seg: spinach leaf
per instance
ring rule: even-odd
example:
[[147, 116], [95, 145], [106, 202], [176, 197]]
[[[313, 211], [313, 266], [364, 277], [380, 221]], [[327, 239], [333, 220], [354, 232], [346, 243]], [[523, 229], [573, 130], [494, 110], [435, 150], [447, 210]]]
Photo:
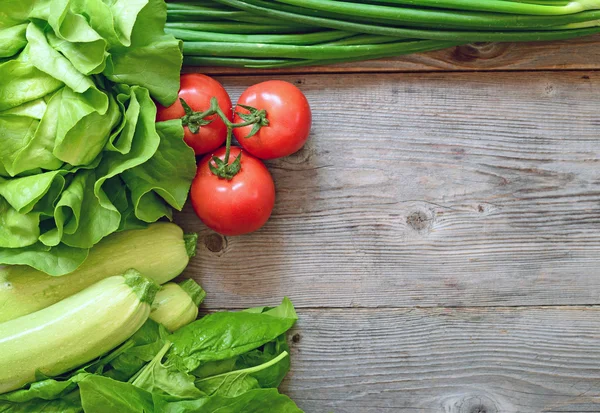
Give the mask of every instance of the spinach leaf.
[[[271, 360], [279, 356], [284, 352], [290, 353], [289, 347], [284, 333], [275, 340], [264, 345], [259, 348], [229, 359], [204, 363], [191, 373], [199, 379], [202, 379], [223, 374], [237, 370], [242, 370], [268, 363]], [[251, 376], [258, 381], [259, 387], [264, 388], [277, 388], [280, 384], [290, 369], [290, 357], [284, 357], [276, 363], [265, 368], [251, 373]]]
[[47, 400], [40, 398], [33, 398], [33, 399], [21, 402], [13, 402], [0, 400], [0, 413], [75, 413], [79, 413], [83, 412], [78, 391], [76, 390], [59, 398], [51, 400]]
[[58, 399], [66, 395], [76, 389], [77, 385], [72, 380], [60, 381], [52, 379], [45, 379], [31, 384], [28, 389], [21, 389], [0, 395], [0, 400], [17, 403], [22, 403], [31, 401], [35, 399], [50, 400]]
[[285, 352], [261, 365], [233, 371], [210, 377], [200, 379], [196, 380], [195, 385], [206, 394], [211, 396], [216, 394], [229, 397], [236, 397], [252, 389], [260, 387], [259, 383], [253, 374], [263, 371], [279, 363], [284, 359], [289, 359], [289, 355], [286, 351]]
[[[265, 364], [284, 353], [289, 353], [290, 349], [287, 343], [285, 334], [282, 334], [275, 340], [266, 344], [260, 348], [241, 355], [236, 359], [235, 369], [246, 369]], [[290, 357], [283, 357], [280, 361], [265, 368], [251, 373], [251, 375], [258, 381], [260, 388], [278, 388], [290, 369]]]
[[147, 364], [134, 378], [132, 384], [153, 394], [162, 396], [167, 400], [191, 399], [202, 397], [205, 395], [194, 386], [194, 377], [186, 373], [179, 371], [172, 367], [163, 365], [161, 361], [171, 345], [168, 341], [149, 364]]
[[61, 381], [52, 379], [45, 379], [31, 384], [28, 388], [16, 390], [11, 392], [0, 395], [0, 412], [22, 413], [36, 413], [40, 412], [57, 413], [78, 413], [83, 412], [76, 383], [72, 380]]
[[246, 392], [239, 396], [231, 398], [218, 395], [199, 399], [186, 401], [170, 402], [160, 397], [154, 398], [156, 412], [167, 413], [263, 413], [303, 413], [291, 399], [286, 396], [281, 394], [275, 389], [255, 389]]
[[83, 408], [86, 413], [152, 413], [155, 411], [151, 393], [136, 387], [129, 383], [117, 381], [106, 377], [89, 374], [78, 380], [78, 385], [80, 390], [81, 402]]
[[191, 373], [198, 379], [214, 376], [232, 371], [237, 369], [236, 366], [237, 361], [240, 356], [232, 358], [223, 360], [214, 361], [210, 361], [202, 364]]
[[147, 363], [152, 360], [165, 344], [169, 332], [162, 326], [149, 318], [144, 325], [128, 341], [98, 362], [107, 368], [103, 375], [122, 381], [127, 381]]
[[290, 300], [285, 298], [281, 305], [264, 313], [234, 312], [221, 312], [208, 315], [199, 320], [184, 327], [172, 334], [169, 339], [173, 344], [166, 356], [168, 365], [172, 365], [181, 371], [190, 372], [196, 369], [202, 364], [208, 362], [229, 359], [255, 349], [277, 338], [291, 328], [297, 319], [296, 313]]

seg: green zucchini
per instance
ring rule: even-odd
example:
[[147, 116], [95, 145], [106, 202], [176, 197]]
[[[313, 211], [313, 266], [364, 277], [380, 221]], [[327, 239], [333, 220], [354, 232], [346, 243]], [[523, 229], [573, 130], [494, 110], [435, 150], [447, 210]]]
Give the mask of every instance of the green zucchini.
[[144, 229], [124, 231], [110, 235], [92, 248], [87, 259], [77, 270], [64, 276], [54, 277], [27, 266], [7, 266], [0, 269], [0, 322], [10, 320], [45, 308], [107, 277], [124, 273], [128, 268], [134, 268], [157, 283], [162, 284], [174, 278], [184, 270], [195, 250], [195, 239], [191, 239], [187, 245], [182, 229], [175, 224], [167, 223], [154, 223]]
[[136, 270], [129, 270], [123, 275], [109, 277], [47, 308], [0, 324], [0, 393], [15, 390], [30, 382], [35, 381], [37, 372], [47, 376], [59, 375], [102, 355], [116, 347], [135, 333], [146, 321], [151, 310], [151, 304], [159, 288], [154, 282], [142, 276]]
[[157, 294], [152, 306], [152, 310], [150, 314], [150, 318], [166, 327], [171, 332], [175, 331], [195, 320], [198, 315], [198, 307], [205, 298], [206, 294], [202, 287], [193, 280], [189, 279], [179, 284], [173, 283], [165, 284]]

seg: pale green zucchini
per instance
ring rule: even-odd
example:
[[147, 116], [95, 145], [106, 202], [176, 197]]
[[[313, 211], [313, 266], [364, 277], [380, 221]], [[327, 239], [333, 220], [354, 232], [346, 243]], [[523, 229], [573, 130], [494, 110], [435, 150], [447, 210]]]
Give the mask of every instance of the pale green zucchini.
[[0, 324], [0, 393], [11, 391], [36, 380], [36, 371], [48, 376], [58, 375], [92, 360], [113, 349], [134, 334], [147, 319], [151, 310], [151, 304], [159, 288], [154, 282], [142, 276], [136, 270], [129, 270], [123, 275], [109, 277], [47, 308]]
[[153, 303], [150, 318], [166, 327], [171, 333], [195, 320], [198, 315], [198, 307], [205, 297], [206, 294], [202, 287], [193, 280], [189, 279], [179, 284], [169, 283], [164, 285], [157, 294]]
[[[175, 224], [167, 223], [155, 223], [144, 229], [124, 231], [110, 235], [92, 248], [86, 261], [74, 272], [58, 277], [51, 276], [27, 266], [7, 266], [0, 269], [0, 322], [10, 320], [45, 308], [107, 277], [124, 273], [128, 268], [134, 268], [157, 283], [162, 284], [174, 278], [184, 270], [188, 263], [189, 257], [195, 249], [195, 239], [187, 245], [182, 229]], [[186, 246], [192, 248], [189, 255]]]

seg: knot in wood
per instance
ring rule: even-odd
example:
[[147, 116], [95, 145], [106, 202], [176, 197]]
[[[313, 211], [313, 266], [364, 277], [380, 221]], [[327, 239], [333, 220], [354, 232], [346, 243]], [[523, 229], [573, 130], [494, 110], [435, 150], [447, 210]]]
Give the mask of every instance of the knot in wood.
[[311, 156], [312, 156], [312, 152], [310, 148], [310, 143], [306, 143], [301, 149], [294, 153], [284, 158], [284, 161], [289, 164], [298, 165], [303, 165], [309, 163]]
[[407, 216], [406, 222], [410, 227], [419, 232], [423, 232], [429, 230], [432, 225], [433, 218], [429, 216], [430, 215], [423, 211], [414, 211]]
[[219, 252], [224, 249], [226, 245], [226, 241], [224, 237], [219, 234], [213, 233], [206, 236], [204, 240], [205, 245], [209, 251], [214, 252]]
[[511, 46], [509, 43], [474, 43], [472, 44], [462, 45], [455, 48], [453, 55], [454, 59], [461, 62], [470, 62], [478, 60], [487, 60], [496, 58], [506, 53]]
[[453, 413], [498, 413], [502, 410], [498, 409], [498, 405], [492, 398], [485, 395], [477, 395], [472, 394], [468, 395], [464, 395], [461, 397], [451, 398], [454, 400], [449, 400], [445, 407], [445, 411]]

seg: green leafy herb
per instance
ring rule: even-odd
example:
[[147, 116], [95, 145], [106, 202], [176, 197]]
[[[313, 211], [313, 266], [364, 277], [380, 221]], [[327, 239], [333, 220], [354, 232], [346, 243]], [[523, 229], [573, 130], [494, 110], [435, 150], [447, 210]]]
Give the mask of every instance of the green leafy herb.
[[196, 369], [203, 363], [213, 361], [229, 359], [255, 349], [277, 338], [291, 328], [297, 319], [291, 300], [285, 298], [280, 306], [264, 313], [234, 312], [222, 312], [211, 314], [182, 328], [168, 338], [173, 344], [166, 356], [167, 363], [174, 366], [181, 371], [190, 372]]
[[168, 341], [149, 364], [147, 364], [135, 377], [132, 384], [140, 388], [163, 397], [170, 400], [192, 399], [201, 397], [205, 395], [194, 385], [194, 378], [193, 376], [169, 366], [166, 366], [160, 362], [172, 344]]
[[290, 369], [290, 357], [280, 358], [277, 363], [268, 365], [269, 362], [280, 357], [282, 354], [290, 352], [284, 333], [274, 340], [257, 349], [251, 351], [241, 355], [236, 359], [235, 369], [246, 369], [266, 364], [266, 368], [251, 372], [252, 377], [254, 377], [262, 388], [275, 388], [279, 386]]
[[5, 413], [36, 413], [40, 412], [49, 413], [80, 413], [84, 411], [81, 402], [80, 395], [78, 390], [75, 390], [59, 398], [48, 399], [40, 398], [33, 398], [20, 402], [4, 401], [0, 398], [0, 412]]
[[[196, 380], [194, 385], [208, 395], [218, 394], [230, 397], [235, 397], [251, 389], [261, 387], [257, 379], [253, 377], [253, 374], [263, 371], [275, 365], [284, 359], [289, 357], [288, 352], [282, 352], [276, 357], [259, 365], [239, 370], [236, 370], [221, 374]], [[278, 387], [276, 386], [264, 386], [267, 387]]]
[[271, 413], [275, 412], [280, 413], [303, 413], [291, 399], [286, 396], [281, 394], [275, 389], [252, 389], [236, 397], [227, 397], [218, 395], [194, 400], [173, 402], [169, 402], [161, 398], [155, 398], [155, 407], [157, 412], [170, 413], [191, 413], [195, 412], [210, 413], [214, 412], [223, 413]]
[[144, 325], [127, 341], [118, 348], [84, 370], [93, 372], [95, 368], [101, 367], [104, 374], [117, 380], [126, 381], [136, 374], [143, 366], [154, 358], [164, 345], [168, 334], [167, 330], [161, 325], [149, 319], [148, 319]]
[[131, 413], [146, 413], [155, 412], [152, 394], [130, 384], [97, 375], [85, 375], [76, 381], [80, 389], [81, 403], [85, 412], [108, 412]]

